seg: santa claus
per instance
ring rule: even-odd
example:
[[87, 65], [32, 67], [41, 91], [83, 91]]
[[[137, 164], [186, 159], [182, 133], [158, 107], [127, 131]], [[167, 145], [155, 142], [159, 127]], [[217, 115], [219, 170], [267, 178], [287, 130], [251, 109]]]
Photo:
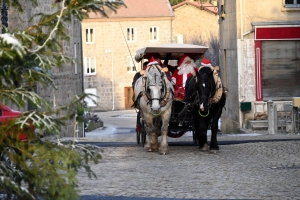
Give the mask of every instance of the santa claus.
[[181, 99], [184, 98], [184, 90], [186, 82], [187, 79], [194, 74], [197, 70], [197, 69], [193, 60], [189, 56], [185, 55], [183, 55], [179, 60], [178, 66], [176, 70], [175, 70], [171, 80], [173, 85], [174, 85], [175, 94], [175, 98]]

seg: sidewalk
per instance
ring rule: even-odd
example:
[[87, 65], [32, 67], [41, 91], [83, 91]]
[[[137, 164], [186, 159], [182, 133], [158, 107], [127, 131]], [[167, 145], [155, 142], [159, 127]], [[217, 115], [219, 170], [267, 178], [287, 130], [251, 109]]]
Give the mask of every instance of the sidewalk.
[[[104, 126], [95, 130], [85, 133], [85, 138], [78, 138], [79, 143], [80, 142], [136, 142], [136, 133], [135, 129], [136, 123], [136, 111], [132, 109], [133, 110], [118, 110], [110, 111], [98, 112], [94, 113], [97, 114], [103, 122]], [[293, 133], [281, 133], [279, 130], [278, 134], [273, 135], [269, 135], [267, 131], [252, 131], [247, 129], [243, 129], [244, 133], [228, 134], [222, 134], [218, 135], [218, 141], [246, 140], [271, 140], [294, 139], [300, 139], [300, 133], [297, 134]], [[178, 138], [172, 138], [168, 137], [169, 142], [193, 141], [192, 134], [191, 132], [186, 132], [182, 137]], [[210, 131], [208, 131], [208, 136], [210, 136]], [[207, 138], [210, 140], [210, 137]]]

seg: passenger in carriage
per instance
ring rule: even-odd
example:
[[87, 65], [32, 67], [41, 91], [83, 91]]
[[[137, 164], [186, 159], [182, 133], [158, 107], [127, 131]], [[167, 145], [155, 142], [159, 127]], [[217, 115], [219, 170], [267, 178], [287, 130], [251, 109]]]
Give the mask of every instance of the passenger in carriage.
[[133, 79], [132, 86], [132, 87], [134, 91], [134, 87], [136, 80], [142, 76], [144, 72], [143, 70], [145, 70], [147, 67], [149, 63], [149, 61], [147, 61], [143, 63], [143, 68], [144, 69], [136, 73]]
[[157, 64], [161, 66], [166, 74], [170, 82], [171, 80], [171, 75], [173, 75], [169, 72], [168, 67], [165, 63], [169, 62], [168, 61], [168, 59], [171, 55], [168, 54], [163, 64], [161, 60], [161, 55], [158, 53], [153, 54], [155, 55], [151, 54], [148, 56], [148, 60], [150, 60], [145, 62], [143, 64], [143, 70], [140, 71], [136, 73], [133, 79], [132, 86], [132, 87], [134, 91], [134, 86], [137, 79], [141, 77], [148, 66], [153, 64]]
[[204, 57], [203, 57], [201, 62], [201, 66], [208, 67], [212, 66], [211, 61], [208, 59]]
[[159, 53], [155, 53], [151, 58], [149, 63], [148, 64], [148, 65], [157, 64], [161, 66], [167, 77], [170, 82], [171, 80], [172, 73], [170, 72], [166, 63], [168, 63], [169, 58], [167, 58], [171, 55], [169, 53], [164, 61], [164, 63], [162, 63], [161, 59], [161, 55]]
[[189, 57], [190, 56], [184, 55], [181, 57], [180, 57], [177, 69], [175, 70], [173, 75], [172, 76], [171, 81], [174, 86], [175, 99], [179, 100], [183, 100], [184, 98], [186, 82], [187, 79], [196, 73], [197, 69], [195, 65], [194, 60]]

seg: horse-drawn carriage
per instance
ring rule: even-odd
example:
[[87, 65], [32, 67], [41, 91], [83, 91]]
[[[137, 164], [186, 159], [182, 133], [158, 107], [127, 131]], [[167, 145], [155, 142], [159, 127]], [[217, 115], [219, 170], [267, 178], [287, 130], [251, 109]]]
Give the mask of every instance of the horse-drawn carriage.
[[[224, 90], [217, 70], [213, 67], [204, 67], [200, 66], [198, 70], [195, 70], [195, 74], [186, 80], [185, 86], [184, 99], [180, 98], [174, 98], [174, 90], [173, 85], [167, 77], [164, 68], [156, 63], [150, 64], [143, 72], [141, 77], [134, 83], [134, 106], [138, 109], [136, 129], [137, 135], [137, 143], [145, 144], [149, 151], [154, 151], [159, 150], [162, 155], [169, 151], [167, 140], [167, 136], [174, 138], [180, 137], [187, 132], [192, 131], [194, 142], [198, 144], [201, 150], [208, 150], [207, 137], [207, 130], [210, 126], [212, 132], [211, 136], [210, 149], [215, 150], [219, 149], [217, 142], [218, 122], [225, 104], [226, 99]], [[143, 70], [143, 62], [146, 57], [149, 60], [154, 53], [159, 53], [164, 63], [168, 65], [169, 70], [177, 68], [176, 63], [183, 55], [187, 55], [195, 60], [202, 58], [208, 47], [188, 44], [166, 44], [142, 48], [136, 52], [135, 60], [141, 63], [141, 70]], [[158, 136], [162, 136], [160, 145], [158, 145]], [[146, 135], [148, 135], [147, 139], [146, 143]]]

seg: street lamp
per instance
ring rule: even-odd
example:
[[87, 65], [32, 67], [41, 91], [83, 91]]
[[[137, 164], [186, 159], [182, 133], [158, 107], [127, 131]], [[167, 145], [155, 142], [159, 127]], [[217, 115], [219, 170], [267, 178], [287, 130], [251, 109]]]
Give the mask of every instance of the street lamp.
[[[1, 12], [1, 17], [2, 25], [5, 25], [3, 26], [8, 27], [8, 14], [7, 10], [8, 12], [8, 7], [5, 1], [6, 0], [2, 0], [2, 6], [0, 6]], [[2, 33], [5, 33], [5, 29], [3, 27], [2, 29]]]

